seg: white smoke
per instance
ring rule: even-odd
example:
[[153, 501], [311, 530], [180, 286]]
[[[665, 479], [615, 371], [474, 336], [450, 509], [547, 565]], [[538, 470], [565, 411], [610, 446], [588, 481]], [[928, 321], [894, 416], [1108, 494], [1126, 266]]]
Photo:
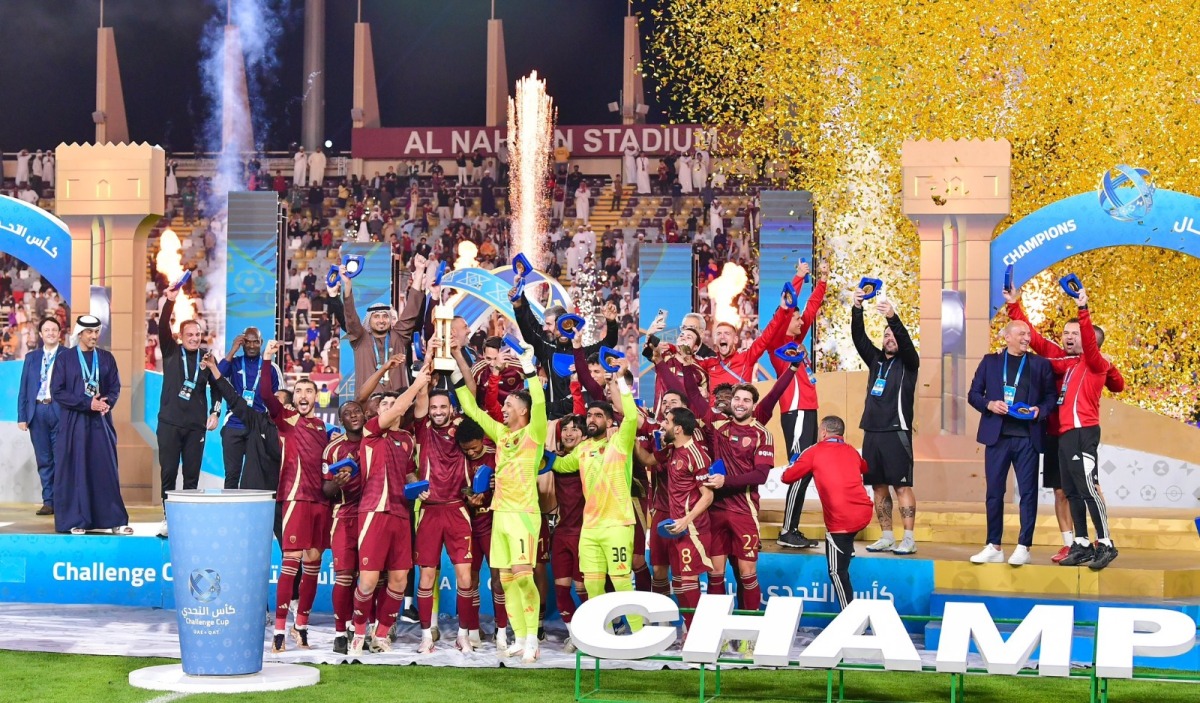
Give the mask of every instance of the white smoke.
[[[282, 35], [284, 24], [293, 13], [291, 0], [208, 0], [213, 13], [205, 27], [201, 41], [201, 84], [208, 106], [208, 115], [203, 125], [203, 142], [207, 151], [219, 153], [210, 195], [204, 206], [215, 240], [216, 251], [206, 275], [208, 285], [204, 307], [208, 314], [208, 328], [217, 335], [217, 344], [223, 346], [226, 296], [226, 230], [228, 192], [245, 190], [244, 164], [250, 157], [249, 151], [264, 143], [271, 127], [270, 111], [265, 108], [262, 88], [274, 82], [279, 64], [277, 45]], [[241, 57], [231, 53], [230, 60], [244, 67], [247, 103], [242, 102], [236, 82], [228, 86], [225, 81], [227, 24], [236, 27], [241, 46]], [[225, 143], [227, 130], [230, 144]]]

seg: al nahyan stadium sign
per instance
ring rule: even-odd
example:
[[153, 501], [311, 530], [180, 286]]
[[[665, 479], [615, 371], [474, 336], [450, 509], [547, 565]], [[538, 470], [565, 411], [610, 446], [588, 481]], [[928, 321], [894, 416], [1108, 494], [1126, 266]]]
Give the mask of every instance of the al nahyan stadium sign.
[[[725, 639], [753, 640], [753, 663], [762, 666], [787, 666], [794, 663], [803, 668], [830, 669], [846, 658], [866, 658], [880, 663], [888, 670], [921, 671], [923, 662], [891, 601], [855, 599], [793, 660], [790, 653], [803, 611], [803, 598], [778, 596], [769, 599], [763, 616], [734, 614], [733, 595], [702, 595], [680, 655], [684, 662], [715, 663]], [[936, 670], [945, 673], [966, 673], [968, 652], [973, 641], [990, 674], [1012, 675], [1029, 666], [1031, 656], [1040, 644], [1039, 676], [1069, 676], [1075, 609], [1068, 605], [1037, 605], [1005, 641], [984, 603], [946, 603], [936, 658]], [[675, 622], [681, 615], [675, 602], [663, 594], [633, 591], [609, 593], [589, 600], [578, 609], [569, 625], [572, 642], [585, 654], [602, 659], [639, 659], [664, 653], [676, 640]], [[1100, 607], [1096, 631], [1095, 675], [1104, 678], [1133, 678], [1133, 657], [1172, 657], [1189, 652], [1196, 643], [1196, 622], [1185, 613], [1165, 609]], [[611, 620], [626, 615], [641, 615], [647, 625], [630, 635], [616, 635], [608, 630]]]

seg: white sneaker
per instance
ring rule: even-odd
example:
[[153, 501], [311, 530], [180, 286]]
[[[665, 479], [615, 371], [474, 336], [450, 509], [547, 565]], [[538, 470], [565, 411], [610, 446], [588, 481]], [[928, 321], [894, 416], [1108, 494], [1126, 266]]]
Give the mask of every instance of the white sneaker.
[[516, 657], [524, 655], [525, 647], [525, 642], [520, 638], [515, 638], [512, 644], [507, 649], [503, 656], [508, 657]]
[[351, 641], [348, 650], [348, 656], [361, 656], [366, 642], [366, 636], [363, 634], [356, 634]]
[[865, 548], [869, 552], [889, 552], [893, 550], [895, 546], [895, 541], [891, 539], [882, 538]]
[[506, 658], [510, 655], [508, 654], [509, 644], [506, 630], [503, 628], [498, 628], [495, 637], [495, 641], [497, 656], [501, 658]]
[[988, 544], [978, 553], [970, 557], [970, 562], [975, 564], [992, 563], [1002, 563], [1004, 560], [1004, 554], [1002, 550], [990, 544]]
[[562, 647], [564, 653], [569, 654], [575, 653], [578, 650], [569, 636], [564, 640]]
[[1028, 547], [1022, 545], [1018, 545], [1013, 552], [1007, 563], [1012, 566], [1019, 566], [1027, 564], [1031, 561], [1031, 555]]
[[369, 640], [368, 646], [370, 651], [373, 653], [390, 653], [392, 650], [392, 643], [389, 637], [379, 637], [375, 635], [372, 635]]
[[432, 637], [428, 634], [423, 634], [418, 650], [417, 650], [419, 654], [429, 654], [433, 652], [434, 648], [434, 643]]
[[536, 634], [528, 636], [522, 659], [523, 664], [531, 664], [536, 663], [540, 655], [540, 649]]
[[897, 545], [892, 548], [892, 553], [898, 555], [911, 555], [917, 553], [917, 548], [914, 540], [906, 538]]
[[161, 538], [168, 538], [168, 524], [166, 518], [164, 517], [160, 524], [157, 532], [157, 536]]
[[474, 647], [471, 642], [469, 636], [465, 635], [459, 635], [456, 639], [455, 646], [461, 653], [470, 653], [474, 651]]
[[469, 630], [468, 638], [473, 648], [476, 648], [482, 645], [482, 640], [480, 630], [476, 629]]

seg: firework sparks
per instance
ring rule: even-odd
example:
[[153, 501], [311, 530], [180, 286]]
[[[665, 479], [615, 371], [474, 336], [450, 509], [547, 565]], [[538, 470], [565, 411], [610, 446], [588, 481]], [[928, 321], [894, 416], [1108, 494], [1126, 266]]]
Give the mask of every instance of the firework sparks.
[[709, 297], [712, 303], [712, 312], [714, 327], [716, 323], [724, 322], [732, 324], [735, 328], [740, 329], [742, 321], [735, 304], [737, 297], [743, 293], [747, 284], [748, 280], [746, 271], [740, 266], [728, 261], [723, 267], [721, 275], [709, 283], [707, 288]]
[[457, 249], [457, 257], [453, 265], [453, 270], [461, 270], [467, 268], [474, 268], [479, 266], [476, 256], [478, 252], [477, 246], [472, 242], [468, 240], [464, 240], [459, 243]]
[[527, 256], [535, 269], [542, 269], [544, 262], [543, 235], [546, 229], [545, 201], [546, 197], [546, 177], [551, 151], [555, 115], [551, 99], [546, 92], [545, 80], [539, 80], [536, 71], [517, 81], [514, 96], [508, 100], [508, 131], [511, 171], [509, 197], [513, 220], [514, 241], [519, 251]]

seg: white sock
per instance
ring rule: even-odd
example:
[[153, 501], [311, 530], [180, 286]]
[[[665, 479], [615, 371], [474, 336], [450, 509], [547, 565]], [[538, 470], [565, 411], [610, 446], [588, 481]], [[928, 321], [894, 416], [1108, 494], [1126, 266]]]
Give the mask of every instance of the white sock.
[[882, 539], [888, 541], [894, 541], [894, 534], [892, 530], [882, 530]]
[[468, 635], [468, 630], [465, 628], [459, 627], [458, 630], [458, 636], [461, 637], [467, 637]]
[[1069, 547], [1074, 541], [1074, 535], [1073, 531], [1065, 531], [1061, 533], [1063, 541], [1064, 546]]
[[432, 639], [432, 628], [422, 628], [422, 634], [423, 638]]
[[1105, 545], [1106, 546], [1111, 547], [1113, 546], [1112, 541], [1110, 538], [1102, 538], [1104, 539], [1099, 539], [1098, 542]]
[[1090, 541], [1085, 537], [1078, 537], [1074, 539], [1074, 543], [1084, 547], [1090, 546]]
[[913, 542], [915, 541], [914, 532], [913, 530], [904, 530], [904, 541]]
[[277, 636], [286, 634], [286, 630], [275, 629], [274, 631], [274, 635]]
[[526, 641], [526, 646], [528, 649], [535, 650], [538, 648], [539, 644], [538, 639], [536, 634], [532, 634], [527, 636]]

